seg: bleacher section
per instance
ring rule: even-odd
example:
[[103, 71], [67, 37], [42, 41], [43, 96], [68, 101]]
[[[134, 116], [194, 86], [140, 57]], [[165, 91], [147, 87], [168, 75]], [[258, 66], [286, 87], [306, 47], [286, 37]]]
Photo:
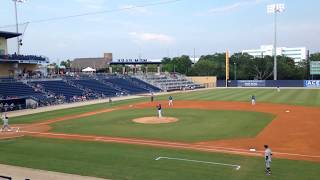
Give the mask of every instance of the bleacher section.
[[29, 97], [42, 98], [46, 98], [45, 94], [41, 93], [42, 92], [37, 92], [32, 88], [21, 82], [12, 81], [10, 82], [0, 82], [0, 99], [14, 98]]
[[158, 92], [164, 90], [170, 91], [185, 88], [199, 88], [200, 86], [178, 75], [164, 75], [156, 76], [158, 75], [138, 76], [134, 77], [126, 75], [91, 74], [80, 74], [82, 75], [68, 76], [64, 76], [57, 78], [50, 77], [47, 79], [29, 79], [19, 80], [11, 78], [0, 78], [0, 100], [5, 101], [16, 99], [30, 98], [36, 100], [40, 106], [44, 106], [64, 103], [67, 102], [84, 101], [89, 99], [93, 99], [138, 94], [154, 92]]
[[114, 88], [111, 86], [109, 86], [98, 81], [99, 80], [91, 79], [68, 79], [71, 81], [76, 84], [81, 86], [86, 89], [93, 91], [94, 93], [99, 95], [103, 97], [103, 96], [108, 97], [117, 96], [119, 92]]
[[168, 91], [181, 90], [185, 89], [186, 90], [191, 89], [204, 88], [204, 86], [202, 85], [196, 84], [193, 82], [189, 80], [184, 76], [179, 74], [163, 74], [159, 75], [153, 74], [147, 74], [140, 75], [142, 74], [134, 76], [138, 79], [145, 82], [157, 87], [160, 89]]
[[86, 93], [82, 90], [71, 85], [67, 83], [62, 80], [51, 80], [47, 81], [34, 81], [31, 83], [38, 84], [43, 87], [46, 91], [53, 94], [57, 96], [61, 96], [60, 95], [64, 96], [67, 101], [71, 101], [71, 99], [75, 96], [81, 96], [85, 94]]
[[120, 77], [116, 76], [110, 76], [108, 77], [103, 77], [105, 78], [100, 77], [100, 80], [104, 81], [105, 83], [109, 83], [113, 84], [129, 94], [133, 94], [148, 93], [153, 90], [145, 86], [141, 85], [133, 80], [125, 76]]

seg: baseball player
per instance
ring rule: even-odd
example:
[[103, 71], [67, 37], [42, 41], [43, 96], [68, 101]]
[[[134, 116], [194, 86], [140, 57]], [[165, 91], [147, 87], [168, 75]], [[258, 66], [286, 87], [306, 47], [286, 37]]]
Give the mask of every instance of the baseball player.
[[154, 96], [153, 92], [151, 93], [151, 97], [150, 101], [153, 102], [154, 100]]
[[251, 104], [254, 105], [256, 104], [256, 99], [255, 95], [252, 95], [251, 98]]
[[264, 145], [265, 151], [265, 156], [264, 154], [265, 159], [266, 169], [266, 175], [271, 175], [271, 167], [270, 167], [272, 156], [272, 152], [270, 148], [269, 149], [268, 145]]
[[158, 113], [158, 117], [161, 118], [162, 118], [162, 108], [160, 103], [157, 107]]
[[170, 94], [169, 99], [169, 107], [172, 106], [173, 106], [173, 98]]
[[277, 92], [280, 92], [280, 88], [281, 87], [277, 86]]
[[5, 112], [2, 116], [3, 124], [3, 125], [1, 129], [1, 133], [3, 131], [7, 131], [5, 130], [10, 131], [11, 131], [11, 127], [9, 125], [9, 120]]

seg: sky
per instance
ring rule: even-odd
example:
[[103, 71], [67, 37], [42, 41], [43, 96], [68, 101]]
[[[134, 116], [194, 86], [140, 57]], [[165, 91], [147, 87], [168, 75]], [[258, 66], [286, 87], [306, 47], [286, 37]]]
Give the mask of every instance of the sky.
[[[18, 11], [19, 29], [23, 36], [23, 45], [20, 53], [48, 56], [52, 62], [58, 62], [62, 60], [84, 57], [102, 57], [104, 52], [110, 52], [114, 54], [114, 58], [136, 58], [140, 57], [151, 59], [184, 55], [193, 56], [194, 48], [197, 56], [222, 52], [228, 49], [232, 52], [239, 52], [245, 49], [257, 49], [262, 45], [273, 44], [273, 15], [267, 14], [266, 5], [274, 3], [285, 3], [286, 11], [278, 15], [278, 46], [293, 47], [305, 46], [312, 52], [320, 52], [320, 19], [320, 0], [222, 0], [179, 0], [175, 1], [165, 0], [26, 0], [26, 3], [18, 3]], [[0, 31], [15, 31], [14, 4], [12, 0], [0, 0]], [[51, 21], [37, 21], [47, 19], [102, 11], [107, 13], [103, 13]], [[10, 53], [14, 53], [16, 49], [16, 41], [12, 39], [8, 43]], [[149, 4], [158, 4], [152, 6]]]

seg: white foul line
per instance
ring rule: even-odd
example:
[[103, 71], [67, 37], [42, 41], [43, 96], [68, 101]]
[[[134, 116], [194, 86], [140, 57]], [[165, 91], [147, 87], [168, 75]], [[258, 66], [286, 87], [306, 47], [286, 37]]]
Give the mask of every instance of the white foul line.
[[198, 163], [211, 164], [216, 165], [227, 166], [235, 168], [237, 170], [238, 170], [242, 167], [240, 165], [230, 164], [220, 163], [216, 162], [202, 161], [197, 160], [185, 159], [179, 158], [163, 157], [157, 157], [155, 160], [157, 161], [161, 159], [176, 160], [181, 161], [185, 161]]

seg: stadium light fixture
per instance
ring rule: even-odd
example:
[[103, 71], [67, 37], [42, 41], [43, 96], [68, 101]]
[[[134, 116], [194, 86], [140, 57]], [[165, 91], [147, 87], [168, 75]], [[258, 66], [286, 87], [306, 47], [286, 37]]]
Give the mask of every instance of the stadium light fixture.
[[274, 64], [274, 80], [277, 80], [277, 59], [276, 55], [277, 47], [277, 15], [278, 13], [282, 13], [285, 9], [285, 4], [272, 4], [267, 6], [267, 13], [270, 14], [274, 14], [274, 44], [273, 48]]
[[[15, 12], [16, 26], [16, 33], [19, 33], [18, 20], [17, 5], [17, 3], [23, 3], [27, 1], [25, 0], [12, 0], [14, 3]], [[22, 44], [21, 40], [20, 39], [18, 35], [17, 37], [17, 54], [20, 54], [20, 47]]]

